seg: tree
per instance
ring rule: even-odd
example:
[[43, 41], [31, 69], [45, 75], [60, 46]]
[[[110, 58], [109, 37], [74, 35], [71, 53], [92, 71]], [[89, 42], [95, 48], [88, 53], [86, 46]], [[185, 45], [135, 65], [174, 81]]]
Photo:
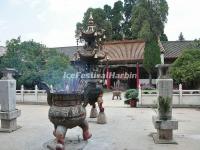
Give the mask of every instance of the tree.
[[129, 22], [131, 19], [133, 6], [135, 6], [136, 0], [124, 0], [124, 10], [125, 22]]
[[73, 68], [70, 66], [69, 62], [69, 58], [62, 54], [58, 54], [56, 50], [55, 49], [51, 49], [48, 57], [47, 58], [46, 64], [45, 64], [43, 72], [42, 80], [50, 85], [54, 85], [57, 89], [63, 89], [64, 85], [64, 80], [63, 78], [64, 72], [69, 73], [70, 73], [74, 72]]
[[182, 32], [181, 32], [178, 38], [180, 42], [181, 41], [185, 41], [185, 39]]
[[151, 81], [152, 75], [153, 70], [154, 72], [155, 65], [160, 63], [160, 51], [158, 46], [157, 39], [163, 32], [164, 34], [164, 24], [165, 24], [167, 20], [168, 10], [168, 5], [166, 1], [167, 0], [137, 0], [132, 12], [132, 28], [131, 26], [132, 34], [133, 38], [137, 38], [142, 39], [146, 42], [146, 44], [144, 52], [144, 60], [143, 62], [145, 70], [149, 73], [149, 82], [150, 86], [152, 83], [152, 79]]
[[163, 41], [168, 41], [168, 38], [166, 34], [164, 33], [163, 32], [160, 36], [160, 40]]
[[156, 64], [160, 64], [161, 63], [160, 56], [160, 49], [158, 45], [157, 41], [152, 41], [150, 42], [146, 42], [144, 54], [144, 58], [145, 58], [143, 62], [144, 67], [147, 72], [148, 72], [149, 76], [149, 84], [152, 85], [152, 74], [155, 70], [155, 66]]
[[[123, 37], [123, 31], [122, 26], [124, 21], [123, 16], [123, 10], [124, 10], [122, 1], [117, 1], [116, 3], [115, 1], [113, 8], [110, 6], [106, 4], [103, 9], [99, 8], [88, 8], [86, 12], [84, 14], [83, 20], [81, 24], [77, 22], [77, 26], [78, 27], [82, 26], [84, 30], [86, 30], [89, 17], [91, 12], [92, 12], [94, 21], [96, 25], [97, 29], [102, 29], [106, 30], [105, 35], [106, 35], [106, 39], [107, 41], [112, 40], [121, 40]], [[76, 28], [76, 34], [78, 30], [78, 29], [79, 28]]]
[[155, 39], [164, 32], [164, 24], [165, 24], [167, 20], [168, 10], [168, 5], [166, 1], [167, 0], [151, 0], [153, 1], [147, 0], [140, 0], [136, 1], [136, 4], [133, 9], [132, 16], [132, 28], [133, 37], [136, 38], [140, 38], [145, 40], [146, 41], [150, 41]]
[[98, 29], [102, 29], [106, 30], [105, 36], [106, 34], [106, 40], [110, 40], [112, 37], [112, 25], [110, 21], [107, 17], [109, 11], [109, 7], [110, 6], [106, 6], [106, 11], [108, 11], [108, 12], [105, 12], [103, 9], [99, 8], [94, 9], [92, 8], [88, 8], [86, 12], [85, 11], [82, 23], [77, 23], [76, 28], [76, 32], [78, 31], [80, 27], [84, 29], [85, 31], [87, 28], [88, 22], [89, 16], [90, 18], [90, 13], [92, 13], [95, 24], [97, 28]]
[[185, 87], [190, 88], [199, 88], [200, 82], [199, 80], [200, 76], [200, 48], [188, 48], [190, 49], [186, 49], [178, 59], [173, 63], [171, 68], [170, 69], [170, 73], [172, 77], [175, 81], [175, 82], [179, 84], [182, 83]]
[[106, 4], [105, 6], [104, 4], [104, 9], [103, 9], [106, 15], [106, 19], [110, 21], [112, 16], [111, 13], [112, 9], [111, 6], [110, 6]]
[[124, 22], [122, 26], [123, 30], [123, 33], [125, 37], [125, 39], [132, 39], [131, 27], [131, 23], [132, 11], [133, 7], [135, 6], [136, 0], [124, 0], [124, 9], [123, 7], [124, 15], [125, 17]]
[[112, 24], [112, 39], [115, 40], [121, 40], [123, 37], [122, 29], [123, 15], [123, 3], [122, 1], [118, 1], [114, 3], [114, 6], [111, 12], [112, 14], [111, 22]]
[[[7, 53], [1, 58], [1, 62], [0, 67], [1, 69], [6, 67], [13, 68], [17, 69], [20, 74], [21, 75], [17, 77], [17, 88], [19, 89], [22, 84], [27, 88], [30, 89], [30, 88], [34, 88], [34, 85], [35, 81], [40, 82], [44, 81], [45, 82], [51, 84], [50, 80], [55, 82], [53, 83], [60, 83], [58, 79], [58, 78], [62, 79], [64, 72], [63, 70], [67, 70], [69, 67], [69, 59], [59, 53], [54, 49], [50, 49], [46, 48], [46, 46], [39, 43], [34, 42], [33, 40], [31, 41], [27, 41], [21, 42], [20, 38], [16, 38], [18, 39], [10, 39], [12, 40], [6, 42]], [[47, 80], [47, 77], [49, 73], [53, 74], [51, 79]], [[53, 66], [57, 66], [55, 69], [55, 67], [52, 69]], [[55, 75], [59, 75], [56, 78]], [[53, 60], [54, 64], [50, 62], [52, 62]]]

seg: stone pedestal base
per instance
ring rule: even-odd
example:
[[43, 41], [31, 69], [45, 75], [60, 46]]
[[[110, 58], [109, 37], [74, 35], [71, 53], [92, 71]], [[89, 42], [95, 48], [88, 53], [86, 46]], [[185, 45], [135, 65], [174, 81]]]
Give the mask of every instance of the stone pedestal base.
[[152, 136], [155, 143], [156, 144], [177, 144], [177, 143], [174, 139], [170, 140], [160, 139], [157, 133], [153, 133]]
[[106, 116], [104, 112], [100, 112], [97, 118], [97, 123], [100, 124], [106, 124], [107, 123]]
[[178, 128], [178, 121], [176, 120], [159, 120], [157, 116], [153, 116], [152, 120], [154, 125], [155, 129], [157, 129], [157, 133], [155, 134], [153, 134], [153, 138], [155, 143], [158, 144], [176, 144], [176, 143], [173, 138], [173, 130], [179, 129]]
[[16, 109], [16, 110], [8, 112], [0, 112], [1, 125], [0, 132], [12, 132], [22, 127], [18, 126], [17, 125], [17, 116], [18, 118], [21, 114], [21, 111]]
[[16, 126], [15, 128], [0, 128], [0, 132], [10, 133], [15, 131], [23, 127], [19, 126]]

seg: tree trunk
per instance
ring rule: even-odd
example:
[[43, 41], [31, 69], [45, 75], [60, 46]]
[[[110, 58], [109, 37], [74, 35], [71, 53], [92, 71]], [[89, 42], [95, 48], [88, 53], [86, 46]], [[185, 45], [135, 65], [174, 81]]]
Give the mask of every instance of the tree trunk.
[[152, 86], [152, 75], [153, 74], [149, 73], [149, 85]]

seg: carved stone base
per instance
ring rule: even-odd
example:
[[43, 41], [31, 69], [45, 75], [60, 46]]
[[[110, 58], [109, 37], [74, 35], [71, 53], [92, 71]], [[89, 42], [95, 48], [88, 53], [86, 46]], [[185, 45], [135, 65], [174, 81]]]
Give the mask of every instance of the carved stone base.
[[157, 133], [153, 133], [152, 136], [155, 143], [156, 144], [177, 144], [177, 143], [174, 139], [168, 140], [164, 139], [160, 139], [158, 134]]
[[106, 116], [104, 112], [100, 112], [97, 118], [97, 123], [100, 124], [106, 124], [107, 122]]
[[16, 126], [16, 128], [11, 128], [13, 129], [9, 128], [0, 128], [0, 132], [10, 133], [15, 131], [23, 127], [19, 126]]
[[10, 132], [8, 133], [15, 131], [20, 128], [21, 128], [21, 127], [17, 125], [17, 116], [18, 118], [21, 114], [21, 110], [15, 109], [17, 110], [5, 112], [1, 111], [0, 112], [1, 125], [0, 132]]
[[178, 121], [176, 120], [160, 120], [157, 116], [153, 116], [152, 119], [155, 129], [157, 129], [157, 133], [155, 134], [153, 134], [153, 138], [155, 143], [158, 144], [178, 144], [174, 141], [173, 136], [173, 130], [177, 130], [178, 128]]

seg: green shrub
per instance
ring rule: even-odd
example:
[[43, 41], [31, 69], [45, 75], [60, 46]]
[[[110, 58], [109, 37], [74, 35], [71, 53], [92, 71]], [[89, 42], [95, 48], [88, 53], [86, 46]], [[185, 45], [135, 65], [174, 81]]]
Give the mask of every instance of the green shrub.
[[138, 100], [138, 90], [134, 89], [130, 89], [126, 91], [124, 97], [128, 100], [133, 99]]
[[158, 100], [159, 105], [158, 110], [164, 112], [162, 113], [167, 113], [170, 109], [170, 102], [172, 100], [168, 97], [164, 97], [160, 96], [159, 95]]

